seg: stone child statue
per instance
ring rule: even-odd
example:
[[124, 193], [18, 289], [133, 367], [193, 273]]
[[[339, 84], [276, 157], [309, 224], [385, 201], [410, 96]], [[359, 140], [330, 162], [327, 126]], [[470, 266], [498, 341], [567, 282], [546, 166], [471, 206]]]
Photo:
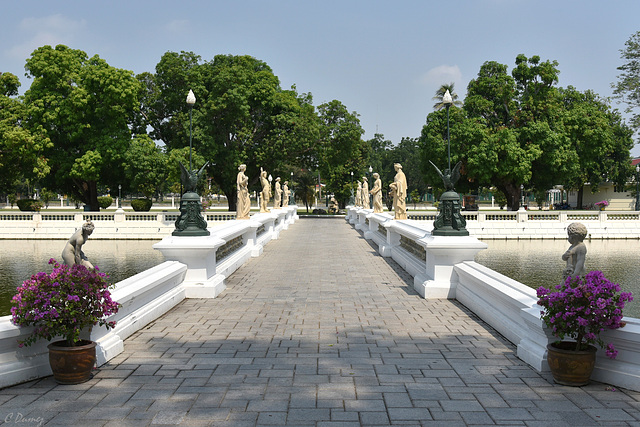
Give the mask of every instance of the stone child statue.
[[568, 277], [582, 276], [586, 274], [585, 267], [585, 262], [587, 250], [586, 246], [583, 242], [588, 233], [585, 225], [581, 223], [571, 223], [567, 228], [568, 240], [571, 245], [568, 249], [562, 256], [562, 260], [566, 261], [566, 265], [563, 274], [563, 279], [565, 282]]
[[88, 260], [82, 250], [82, 247], [94, 230], [95, 226], [91, 221], [87, 220], [85, 224], [70, 237], [62, 253], [62, 257], [65, 265], [70, 266], [77, 264], [83, 265], [89, 269], [93, 269], [94, 267]]
[[245, 164], [241, 164], [238, 168], [239, 171], [237, 175], [237, 212], [236, 219], [249, 219], [249, 215], [251, 207], [251, 204], [248, 189], [248, 178], [245, 174], [246, 166]]

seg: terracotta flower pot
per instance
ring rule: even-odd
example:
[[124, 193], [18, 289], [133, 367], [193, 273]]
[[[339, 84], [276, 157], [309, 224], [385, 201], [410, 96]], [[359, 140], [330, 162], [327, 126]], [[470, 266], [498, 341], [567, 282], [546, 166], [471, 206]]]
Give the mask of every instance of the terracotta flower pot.
[[591, 346], [586, 350], [575, 351], [575, 342], [562, 342], [552, 343], [547, 345], [547, 360], [555, 382], [559, 384], [571, 386], [582, 386], [588, 384], [595, 365], [597, 347]]
[[92, 371], [96, 362], [96, 343], [92, 341], [83, 340], [76, 346], [67, 346], [66, 341], [60, 341], [54, 342], [48, 345], [49, 353], [49, 361], [56, 382], [60, 384], [78, 384], [89, 380], [92, 376]]

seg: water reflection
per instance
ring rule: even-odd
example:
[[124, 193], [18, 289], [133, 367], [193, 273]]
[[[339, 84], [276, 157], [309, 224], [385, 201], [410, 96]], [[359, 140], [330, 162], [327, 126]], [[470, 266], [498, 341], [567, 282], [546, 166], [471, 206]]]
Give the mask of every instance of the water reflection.
[[[477, 262], [531, 287], [536, 288], [540, 286], [550, 287], [562, 281], [562, 271], [565, 265], [560, 256], [571, 246], [567, 241], [559, 240], [486, 240], [489, 248], [475, 255]], [[626, 316], [640, 318], [640, 262], [640, 240], [593, 240], [585, 242], [587, 249], [586, 270], [601, 270], [609, 280], [620, 284], [624, 291], [633, 292], [635, 300], [627, 305], [623, 311]]]
[[[50, 257], [62, 262], [61, 254], [66, 241], [62, 240], [2, 240], [0, 247], [0, 315], [10, 314], [10, 300], [15, 293], [16, 287], [33, 274], [42, 271], [49, 272], [53, 269], [48, 263]], [[83, 247], [83, 251], [91, 262], [103, 272], [108, 273], [110, 281], [115, 283], [154, 266], [164, 262], [164, 258], [160, 252], [153, 249], [152, 245], [157, 241], [145, 240], [128, 240], [124, 241], [100, 240], [89, 240]]]

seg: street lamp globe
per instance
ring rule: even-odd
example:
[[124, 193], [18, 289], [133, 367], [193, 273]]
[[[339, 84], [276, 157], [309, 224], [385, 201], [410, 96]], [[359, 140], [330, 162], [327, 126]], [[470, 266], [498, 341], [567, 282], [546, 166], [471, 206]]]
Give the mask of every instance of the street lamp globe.
[[186, 103], [192, 108], [196, 101], [196, 98], [192, 90], [190, 89], [187, 96]]

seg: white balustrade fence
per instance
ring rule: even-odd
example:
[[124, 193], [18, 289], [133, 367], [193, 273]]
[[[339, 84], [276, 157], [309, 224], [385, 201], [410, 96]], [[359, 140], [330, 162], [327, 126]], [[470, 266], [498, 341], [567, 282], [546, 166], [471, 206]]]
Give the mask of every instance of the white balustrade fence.
[[[537, 305], [537, 298], [535, 290], [475, 262], [474, 255], [487, 245], [472, 237], [448, 237], [431, 235], [433, 218], [418, 220], [395, 221], [390, 214], [374, 214], [371, 210], [348, 207], [346, 219], [364, 234], [365, 238], [377, 246], [380, 255], [392, 258], [414, 277], [414, 288], [422, 297], [456, 299], [517, 346], [517, 356], [538, 371], [547, 371], [546, 346], [553, 339], [540, 317], [541, 307]], [[592, 379], [640, 392], [640, 318], [625, 318], [626, 326], [620, 329], [607, 331], [602, 335], [605, 341], [613, 343], [619, 353], [615, 360], [607, 358], [602, 350], [598, 350], [596, 365]], [[566, 224], [576, 221], [584, 222], [591, 232], [594, 222], [600, 222], [603, 214], [597, 211], [594, 217], [574, 218], [567, 212], [561, 212], [559, 219], [540, 221], [559, 221], [559, 226], [555, 227], [558, 238], [566, 238]], [[504, 219], [486, 219], [477, 222], [493, 226], [496, 221], [512, 221], [516, 224], [523, 224], [522, 216], [519, 223], [517, 216], [520, 212], [505, 213], [516, 218]], [[616, 224], [629, 220], [608, 218]], [[472, 235], [472, 221], [467, 221], [467, 227]]]
[[[249, 220], [232, 220], [210, 229], [211, 235], [199, 237], [168, 237], [153, 246], [163, 252], [167, 261], [118, 283], [112, 293], [113, 299], [122, 305], [118, 313], [108, 319], [117, 321], [115, 329], [108, 330], [103, 327], [94, 327], [92, 331], [85, 333], [84, 337], [97, 342], [97, 362], [98, 367], [123, 351], [123, 341], [133, 333], [164, 314], [185, 298], [214, 298], [225, 289], [224, 279], [250, 258], [260, 256], [265, 245], [272, 239], [278, 239], [280, 233], [297, 220], [297, 206], [289, 206], [282, 209], [275, 209], [269, 213], [253, 214]], [[21, 328], [12, 324], [8, 315], [0, 318], [0, 388], [52, 374], [48, 360], [47, 341], [41, 340], [30, 347], [18, 348], [18, 341], [29, 335], [31, 328]], [[84, 213], [72, 221], [82, 222]], [[70, 235], [68, 231], [63, 231], [67, 239]], [[187, 240], [192, 245], [184, 245]], [[24, 221], [33, 221], [25, 217]]]

